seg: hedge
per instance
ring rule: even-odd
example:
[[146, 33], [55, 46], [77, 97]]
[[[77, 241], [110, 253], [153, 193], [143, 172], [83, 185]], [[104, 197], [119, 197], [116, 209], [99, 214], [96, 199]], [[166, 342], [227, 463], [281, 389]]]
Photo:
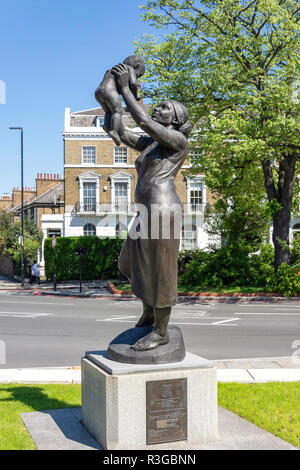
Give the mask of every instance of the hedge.
[[[82, 279], [86, 280], [99, 279], [109, 279], [117, 278], [119, 275], [117, 264], [119, 254], [123, 241], [117, 238], [107, 238], [103, 239], [95, 236], [89, 236], [87, 237], [60, 237], [56, 239], [57, 244], [56, 249], [56, 265], [57, 281], [64, 280], [72, 280], [79, 279], [80, 267], [79, 269], [80, 260], [80, 256], [75, 254], [79, 247], [87, 251], [87, 255], [82, 255]], [[53, 279], [54, 263], [54, 255], [52, 245], [52, 238], [47, 238], [44, 243], [45, 273], [47, 279]]]

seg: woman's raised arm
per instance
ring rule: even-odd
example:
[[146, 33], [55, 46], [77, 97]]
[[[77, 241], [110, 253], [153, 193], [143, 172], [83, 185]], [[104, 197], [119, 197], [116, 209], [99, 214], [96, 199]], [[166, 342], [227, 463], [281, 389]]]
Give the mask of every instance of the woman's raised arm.
[[122, 122], [119, 132], [119, 136], [122, 142], [123, 143], [129, 147], [133, 148], [134, 150], [143, 151], [146, 146], [145, 137], [141, 136], [138, 134], [134, 132], [128, 130], [126, 130]]

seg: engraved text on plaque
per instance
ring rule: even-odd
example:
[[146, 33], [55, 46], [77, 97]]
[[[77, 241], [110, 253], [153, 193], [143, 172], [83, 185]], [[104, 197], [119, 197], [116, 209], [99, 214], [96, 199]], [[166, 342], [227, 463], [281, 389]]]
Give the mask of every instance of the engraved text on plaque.
[[153, 381], [146, 382], [146, 424], [147, 444], [151, 444], [176, 441], [187, 439], [187, 378], [180, 379], [165, 380]]

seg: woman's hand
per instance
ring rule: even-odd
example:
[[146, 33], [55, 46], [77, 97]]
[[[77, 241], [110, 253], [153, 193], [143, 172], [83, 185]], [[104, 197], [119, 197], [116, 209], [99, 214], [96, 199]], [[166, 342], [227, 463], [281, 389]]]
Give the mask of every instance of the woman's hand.
[[116, 76], [118, 83], [119, 87], [122, 89], [129, 86], [129, 73], [127, 67], [123, 64], [122, 63], [115, 66], [111, 69], [112, 73]]

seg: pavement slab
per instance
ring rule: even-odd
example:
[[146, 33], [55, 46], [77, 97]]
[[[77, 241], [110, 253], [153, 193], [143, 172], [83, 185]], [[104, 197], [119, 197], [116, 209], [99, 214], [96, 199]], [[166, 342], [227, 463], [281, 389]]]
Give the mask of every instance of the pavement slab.
[[[260, 358], [259, 361], [251, 360], [252, 367], [247, 368], [249, 360], [243, 361], [242, 359], [238, 360], [224, 361], [211, 361], [211, 364], [217, 368], [217, 376], [218, 382], [227, 383], [233, 382], [244, 383], [283, 382], [300, 381], [300, 369], [299, 364], [293, 366], [291, 359], [288, 363], [289, 367], [282, 367], [282, 363], [279, 359], [272, 358], [272, 360]], [[6, 369], [0, 368], [0, 383], [48, 383], [77, 384], [81, 383], [81, 367], [57, 367]], [[122, 373], [121, 369], [127, 366], [118, 362], [117, 364], [120, 369], [118, 373]], [[107, 360], [108, 366], [112, 361]], [[277, 363], [277, 367], [273, 366]]]
[[252, 375], [245, 369], [217, 369], [217, 378], [218, 382], [227, 383], [233, 382], [246, 383], [254, 383], [255, 381]]
[[102, 449], [99, 445], [88, 432], [80, 422], [80, 414], [73, 412], [73, 408], [67, 408], [40, 412], [36, 412], [22, 413], [21, 416], [38, 450], [91, 450]]
[[[16, 279], [12, 280], [0, 274], [0, 291], [17, 291], [30, 294], [62, 296], [91, 297], [104, 297], [137, 299], [135, 295], [131, 294], [112, 294], [107, 285], [107, 281], [101, 280], [83, 281], [82, 292], [79, 289], [79, 281], [66, 281], [58, 283], [56, 291], [53, 290], [53, 282], [48, 282], [42, 281], [40, 285], [37, 284], [29, 285], [29, 279], [25, 278], [25, 284], [22, 288], [20, 281]], [[195, 300], [212, 300], [218, 302], [236, 303], [241, 302], [257, 302], [264, 301], [276, 303], [295, 301], [300, 301], [300, 296], [287, 298], [274, 295], [258, 295], [248, 296], [241, 294], [235, 294], [232, 296], [217, 294], [219, 293], [207, 293], [207, 295], [203, 294], [199, 295], [180, 295], [177, 303], [188, 302]], [[112, 280], [113, 283], [117, 281]]]
[[79, 384], [81, 383], [81, 369], [66, 368], [62, 367], [60, 368], [34, 368], [12, 369], [0, 369], [0, 383], [37, 383], [39, 384], [46, 383]]
[[[21, 416], [39, 451], [40, 450], [101, 450], [101, 446], [97, 443], [80, 422], [80, 408], [67, 408], [65, 409], [53, 410], [41, 412], [36, 412], [22, 413]], [[218, 410], [220, 440], [189, 448], [196, 450], [298, 450], [296, 447], [229, 411], [219, 407]], [[159, 447], [165, 449], [172, 450], [172, 443], [168, 443]]]
[[249, 369], [248, 371], [254, 379], [255, 382], [270, 382], [274, 381], [289, 382], [300, 381], [300, 369]]
[[242, 359], [236, 359], [214, 360], [213, 362], [215, 366], [219, 369], [269, 369], [279, 369], [281, 368], [300, 369], [300, 360], [295, 360], [295, 358], [290, 356], [284, 357], [269, 357]]

